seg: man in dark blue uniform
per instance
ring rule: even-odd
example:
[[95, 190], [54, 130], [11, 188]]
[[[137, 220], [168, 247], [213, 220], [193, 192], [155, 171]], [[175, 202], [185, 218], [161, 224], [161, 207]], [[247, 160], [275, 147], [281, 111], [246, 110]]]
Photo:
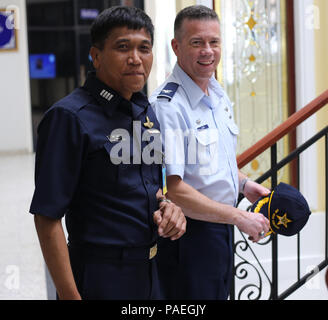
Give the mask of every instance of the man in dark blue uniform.
[[[54, 281], [59, 299], [158, 299], [157, 274], [154, 258], [156, 254], [156, 240], [158, 235], [175, 240], [182, 236], [186, 228], [186, 221], [181, 209], [166, 199], [162, 192], [165, 182], [162, 176], [162, 165], [155, 156], [162, 153], [155, 141], [160, 134], [158, 122], [146, 97], [140, 93], [148, 77], [152, 63], [153, 26], [149, 17], [141, 9], [125, 7], [114, 7], [101, 13], [91, 27], [92, 47], [90, 51], [96, 72], [89, 74], [84, 86], [75, 90], [48, 110], [39, 126], [36, 157], [35, 190], [31, 205], [30, 212], [35, 215], [35, 222], [44, 258]], [[67, 246], [61, 222], [65, 215], [68, 234]]]

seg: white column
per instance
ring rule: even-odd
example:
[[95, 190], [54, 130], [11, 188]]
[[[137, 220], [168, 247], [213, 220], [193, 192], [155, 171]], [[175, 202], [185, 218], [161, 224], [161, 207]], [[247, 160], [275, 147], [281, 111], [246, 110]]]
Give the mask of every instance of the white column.
[[[297, 110], [301, 109], [315, 98], [316, 91], [315, 74], [315, 65], [313, 11], [313, 0], [294, 1], [295, 38], [296, 82], [296, 98]], [[317, 155], [317, 148], [314, 146], [309, 149], [301, 156], [300, 167], [300, 175], [301, 179], [300, 188], [302, 192], [308, 201], [310, 206], [313, 210], [317, 209], [318, 198], [317, 197], [317, 163], [316, 159]], [[316, 116], [314, 115], [302, 124], [297, 130], [297, 145], [301, 145], [316, 133]]]
[[198, 0], [195, 2], [199, 5], [203, 5], [208, 7], [212, 9], [213, 9], [213, 0]]
[[160, 84], [164, 82], [167, 77], [171, 72], [175, 63], [176, 59], [171, 47], [171, 41], [174, 36], [174, 22], [176, 14], [176, 7], [175, 0], [145, 0], [145, 11], [152, 19], [155, 29], [155, 35], [153, 51], [154, 53], [154, 60], [152, 70], [148, 82], [148, 95], [150, 95]]
[[31, 111], [29, 73], [28, 56], [27, 33], [26, 10], [26, 0], [1, 0], [0, 7], [8, 10], [15, 9], [18, 22], [15, 26], [17, 30], [17, 51], [0, 51], [0, 133], [0, 153], [5, 152], [31, 152], [33, 149], [32, 134]]

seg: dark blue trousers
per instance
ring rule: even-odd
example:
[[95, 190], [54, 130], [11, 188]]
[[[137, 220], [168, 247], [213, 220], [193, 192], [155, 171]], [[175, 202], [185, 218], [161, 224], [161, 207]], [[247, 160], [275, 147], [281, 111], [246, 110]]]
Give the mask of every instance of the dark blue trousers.
[[186, 233], [179, 240], [173, 241], [166, 239], [160, 239], [157, 259], [161, 293], [164, 299], [175, 300], [226, 300], [229, 296], [232, 271], [232, 254], [231, 227], [223, 224], [217, 224], [193, 220], [188, 218]]
[[156, 257], [150, 260], [146, 257], [140, 257], [131, 251], [113, 251], [108, 250], [106, 255], [106, 249], [95, 247], [90, 247], [86, 248], [69, 246], [70, 260], [75, 280], [82, 299], [87, 300], [137, 300], [160, 299], [159, 292], [157, 269], [155, 261]]

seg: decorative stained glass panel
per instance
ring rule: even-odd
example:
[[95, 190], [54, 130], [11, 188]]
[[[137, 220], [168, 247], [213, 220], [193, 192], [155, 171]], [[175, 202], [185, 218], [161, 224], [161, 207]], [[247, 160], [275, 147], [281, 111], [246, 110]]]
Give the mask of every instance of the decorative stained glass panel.
[[[240, 154], [262, 138], [285, 120], [288, 114], [287, 101], [286, 42], [285, 10], [284, 1], [276, 0], [221, 0], [216, 2], [216, 9], [220, 15], [222, 35], [222, 63], [219, 69], [219, 78], [234, 105], [235, 119], [240, 129], [240, 134], [238, 140], [237, 153]], [[266, 152], [242, 169], [244, 173], [255, 179], [270, 168], [270, 153]], [[288, 152], [288, 143], [287, 139], [278, 144], [278, 159], [283, 157]], [[288, 180], [288, 170], [279, 172], [279, 179]]]

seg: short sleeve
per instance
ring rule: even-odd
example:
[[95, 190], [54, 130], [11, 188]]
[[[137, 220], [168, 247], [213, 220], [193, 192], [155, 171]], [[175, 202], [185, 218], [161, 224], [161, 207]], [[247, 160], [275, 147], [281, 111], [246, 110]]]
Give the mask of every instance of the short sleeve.
[[56, 219], [60, 219], [64, 216], [70, 205], [77, 187], [83, 162], [86, 157], [87, 145], [87, 135], [76, 115], [66, 109], [59, 107], [55, 107], [46, 113], [38, 128], [38, 136], [36, 152], [35, 169], [35, 189], [30, 208], [30, 213], [41, 215]]
[[188, 129], [182, 116], [178, 109], [174, 106], [172, 101], [170, 102], [165, 99], [158, 99], [151, 103], [156, 115], [156, 116], [160, 123], [163, 144], [163, 148], [165, 153], [165, 162], [168, 176], [173, 175], [179, 175], [183, 180], [187, 153], [187, 141]]

